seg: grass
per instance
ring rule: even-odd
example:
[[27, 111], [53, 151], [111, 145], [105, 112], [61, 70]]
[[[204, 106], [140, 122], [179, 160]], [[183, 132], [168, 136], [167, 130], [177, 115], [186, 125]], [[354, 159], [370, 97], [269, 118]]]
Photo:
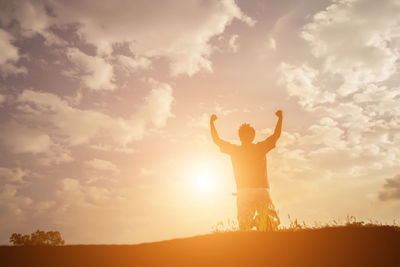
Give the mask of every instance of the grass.
[[[316, 221], [311, 224], [305, 222], [304, 220], [300, 221], [296, 218], [292, 219], [292, 218], [288, 213], [289, 224], [288, 226], [268, 227], [269, 222], [267, 217], [262, 221], [265, 226], [260, 228], [267, 229], [261, 232], [293, 232], [305, 230], [312, 230], [328, 228], [347, 227], [377, 227], [390, 226], [395, 228], [400, 231], [400, 225], [395, 219], [392, 224], [383, 223], [376, 220], [369, 219], [368, 221], [359, 220], [354, 216], [347, 215], [345, 219], [332, 219], [325, 223], [317, 222]], [[230, 219], [225, 220], [227, 221], [220, 221], [212, 228], [211, 233], [237, 232], [241, 231], [236, 220]], [[258, 231], [253, 227], [249, 230], [245, 231]]]

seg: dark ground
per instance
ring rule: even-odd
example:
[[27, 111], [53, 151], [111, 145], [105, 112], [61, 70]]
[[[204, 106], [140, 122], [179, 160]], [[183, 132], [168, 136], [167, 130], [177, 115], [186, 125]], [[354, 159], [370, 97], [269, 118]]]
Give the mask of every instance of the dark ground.
[[370, 266], [387, 267], [391, 266], [400, 267], [400, 231], [396, 227], [382, 226], [380, 227], [342, 227], [313, 230], [306, 230], [295, 232], [282, 232], [266, 233], [254, 232], [246, 233], [242, 232], [220, 233], [181, 239], [135, 245], [74, 245], [58, 247], [22, 247], [0, 246], [0, 267], [19, 266], [57, 267], [66, 266], [70, 267], [87, 266], [217, 266], [316, 266], [320, 267], [331, 266]]

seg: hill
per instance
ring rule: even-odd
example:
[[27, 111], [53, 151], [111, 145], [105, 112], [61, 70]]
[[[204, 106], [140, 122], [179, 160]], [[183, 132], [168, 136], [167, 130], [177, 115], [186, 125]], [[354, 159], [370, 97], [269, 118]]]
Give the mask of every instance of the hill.
[[378, 226], [376, 227], [341, 227], [310, 230], [265, 233], [257, 232], [236, 232], [218, 233], [188, 238], [133, 245], [71, 245], [56, 247], [20, 247], [4, 246], [0, 247], [0, 266], [61, 266], [77, 267], [82, 266], [218, 266], [358, 266], [400, 267], [400, 232], [398, 228], [389, 226]]

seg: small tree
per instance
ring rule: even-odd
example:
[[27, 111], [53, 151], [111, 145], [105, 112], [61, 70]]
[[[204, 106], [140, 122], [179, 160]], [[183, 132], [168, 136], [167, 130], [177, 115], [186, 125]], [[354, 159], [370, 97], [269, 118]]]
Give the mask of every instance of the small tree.
[[11, 243], [16, 246], [28, 245], [26, 244], [28, 244], [30, 240], [30, 236], [29, 235], [25, 235], [14, 233], [13, 233], [10, 238], [10, 243]]
[[66, 243], [65, 242], [62, 238], [60, 232], [56, 231], [52, 231], [46, 232], [40, 230], [36, 230], [38, 231], [31, 233], [31, 235], [24, 235], [16, 233], [14, 233], [11, 235], [9, 240], [13, 245], [18, 246], [29, 246], [27, 245], [34, 246], [40, 245], [43, 246], [56, 246], [63, 245]]

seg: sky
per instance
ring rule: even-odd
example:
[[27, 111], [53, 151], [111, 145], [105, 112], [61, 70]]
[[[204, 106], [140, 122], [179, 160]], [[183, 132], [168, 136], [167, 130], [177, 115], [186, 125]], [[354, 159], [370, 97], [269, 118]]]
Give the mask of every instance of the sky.
[[345, 219], [349, 215], [360, 219], [392, 223], [400, 216], [400, 60], [400, 2], [395, 0], [376, 1], [372, 0], [273, 0], [152, 0], [79, 1], [63, 0], [0, 0], [0, 244], [7, 244], [11, 233], [31, 233], [37, 229], [60, 231], [67, 244], [113, 243], [118, 244], [147, 242], [210, 233], [217, 223], [236, 218], [235, 184], [230, 159], [213, 144], [209, 131], [209, 116], [215, 112], [219, 117], [216, 124], [220, 137], [234, 143], [238, 142], [237, 130], [244, 121], [255, 127], [257, 142], [270, 135], [277, 121], [275, 111], [280, 108], [284, 111], [283, 133], [275, 149], [268, 153], [268, 171], [272, 198], [284, 225], [288, 224], [288, 215], [311, 224]]

